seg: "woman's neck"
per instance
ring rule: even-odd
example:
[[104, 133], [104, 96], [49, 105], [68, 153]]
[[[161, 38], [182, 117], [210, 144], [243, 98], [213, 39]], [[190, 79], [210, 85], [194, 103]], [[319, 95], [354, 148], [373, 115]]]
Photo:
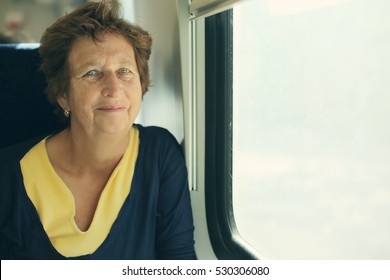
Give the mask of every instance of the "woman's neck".
[[68, 128], [53, 138], [53, 144], [52, 155], [56, 153], [63, 158], [63, 163], [67, 165], [70, 169], [76, 170], [78, 173], [93, 172], [106, 172], [109, 170], [113, 170], [122, 157], [128, 145], [129, 137], [129, 132], [116, 135], [103, 134], [91, 134], [83, 133], [74, 129]]

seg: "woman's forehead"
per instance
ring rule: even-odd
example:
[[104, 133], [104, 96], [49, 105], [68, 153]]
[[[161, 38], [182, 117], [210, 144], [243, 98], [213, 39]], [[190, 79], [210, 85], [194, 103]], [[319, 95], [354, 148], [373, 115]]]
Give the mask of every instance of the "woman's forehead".
[[83, 37], [76, 40], [73, 44], [69, 54], [69, 62], [71, 66], [78, 68], [85, 65], [98, 63], [107, 59], [112, 59], [118, 62], [135, 63], [134, 49], [131, 43], [123, 36], [115, 34], [103, 34], [95, 40], [89, 37]]

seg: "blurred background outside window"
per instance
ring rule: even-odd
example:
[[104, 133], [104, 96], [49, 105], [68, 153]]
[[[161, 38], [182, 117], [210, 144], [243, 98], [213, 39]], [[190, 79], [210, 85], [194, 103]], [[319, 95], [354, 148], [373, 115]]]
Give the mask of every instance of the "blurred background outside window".
[[53, 23], [59, 17], [72, 10], [86, 0], [0, 0], [0, 44], [15, 43], [38, 43], [45, 29]]

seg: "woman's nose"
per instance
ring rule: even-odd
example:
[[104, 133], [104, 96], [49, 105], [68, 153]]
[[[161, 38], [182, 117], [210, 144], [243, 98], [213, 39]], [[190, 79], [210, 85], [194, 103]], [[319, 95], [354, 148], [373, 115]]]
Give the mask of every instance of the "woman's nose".
[[104, 74], [103, 82], [102, 95], [106, 97], [117, 97], [120, 91], [120, 85], [119, 80], [115, 73], [110, 72]]

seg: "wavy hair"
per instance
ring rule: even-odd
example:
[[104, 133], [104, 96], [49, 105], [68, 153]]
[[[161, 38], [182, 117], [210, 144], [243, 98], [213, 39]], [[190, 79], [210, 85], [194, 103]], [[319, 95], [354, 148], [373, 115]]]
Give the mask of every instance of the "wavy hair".
[[91, 38], [95, 41], [99, 41], [99, 35], [106, 33], [112, 33], [122, 36], [128, 40], [133, 47], [142, 89], [142, 96], [146, 93], [150, 85], [148, 62], [151, 52], [151, 48], [152, 40], [148, 32], [136, 25], [132, 24], [125, 20], [119, 15], [120, 5], [118, 0], [102, 0], [98, 2], [88, 2], [81, 5], [74, 11], [58, 19], [53, 25], [46, 29], [41, 39], [39, 51], [41, 58], [41, 68], [45, 75], [47, 80], [47, 84], [46, 93], [49, 101], [57, 106], [57, 113], [62, 112], [62, 108], [57, 104], [57, 99], [68, 94], [70, 79], [70, 70], [68, 59], [69, 53], [73, 44], [77, 39], [87, 37]]

